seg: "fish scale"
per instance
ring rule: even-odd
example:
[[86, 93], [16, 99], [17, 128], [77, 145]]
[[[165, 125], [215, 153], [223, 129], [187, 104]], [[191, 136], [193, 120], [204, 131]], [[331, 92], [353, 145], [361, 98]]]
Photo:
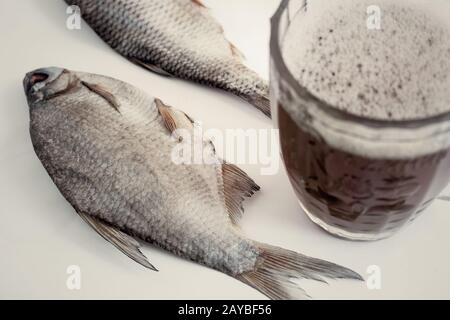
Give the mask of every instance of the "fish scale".
[[[143, 153], [145, 149], [141, 147], [139, 143], [136, 143], [133, 133], [129, 139], [125, 132], [116, 125], [118, 115], [114, 113], [106, 113], [99, 117], [93, 117], [90, 111], [82, 110], [76, 110], [70, 111], [74, 118], [79, 117], [85, 117], [88, 119], [92, 119], [91, 122], [86, 124], [87, 128], [83, 126], [79, 129], [85, 130], [92, 129], [81, 137], [75, 136], [69, 137], [68, 141], [63, 141], [64, 144], [78, 144], [80, 139], [83, 141], [89, 141], [88, 139], [90, 134], [95, 135], [98, 129], [93, 130], [94, 119], [97, 126], [101, 125], [101, 129], [109, 133], [98, 137], [99, 141], [95, 145], [89, 146], [89, 149], [94, 150], [93, 154], [115, 153], [119, 154], [119, 159], [125, 159], [129, 160], [131, 154], [135, 153], [141, 149]], [[121, 199], [126, 197], [129, 202], [130, 200], [128, 194], [120, 194], [112, 206], [104, 208], [100, 203], [86, 207], [79, 208], [83, 211], [102, 212], [100, 217], [106, 220], [110, 219], [109, 222], [115, 224], [124, 225], [122, 217], [119, 218], [114, 216], [115, 213], [120, 210]], [[161, 141], [164, 137], [167, 141], [169, 137], [161, 132], [150, 142], [152, 147], [149, 151], [154, 152], [158, 149], [158, 153], [163, 159], [157, 161], [160, 163], [170, 163], [170, 160], [167, 155], [170, 155], [170, 151], [169, 147], [161, 143], [155, 144], [156, 140]], [[118, 167], [114, 172], [115, 179], [119, 185], [115, 188], [106, 187], [101, 192], [113, 194], [120, 188], [126, 193], [128, 193], [128, 188], [127, 184], [136, 184], [136, 181], [126, 181], [126, 185], [116, 178], [127, 179], [127, 176], [123, 177], [122, 167]], [[121, 133], [118, 135], [123, 135], [128, 138], [110, 149], [103, 147], [108, 145], [110, 139], [114, 139], [117, 131]], [[56, 123], [49, 123], [48, 125], [57, 128], [57, 124], [63, 120], [62, 117], [66, 117], [66, 112], [65, 108], [71, 108], [74, 106], [66, 104], [60, 108], [62, 113], [60, 118], [54, 117]], [[159, 204], [164, 203], [167, 205], [171, 201], [165, 196], [158, 202], [151, 202], [144, 205], [147, 207], [156, 207], [161, 210], [164, 207]], [[150, 169], [145, 166], [140, 169], [140, 165], [132, 175], [135, 177], [146, 172], [155, 170], [150, 165]], [[98, 109], [100, 104], [101, 105], [109, 110], [109, 105], [97, 97], [92, 102]], [[192, 188], [197, 185], [204, 185], [201, 176], [191, 180]], [[190, 210], [204, 216], [207, 211], [199, 210], [195, 207]], [[176, 175], [175, 173], [170, 181], [176, 181]], [[160, 221], [164, 221], [163, 227], [165, 227], [168, 221], [163, 219]], [[156, 188], [162, 187], [157, 181], [156, 183]], [[152, 132], [153, 127], [145, 128]], [[159, 120], [159, 129], [161, 129], [162, 124]], [[86, 173], [90, 172], [91, 168], [87, 168]], [[66, 162], [65, 158], [64, 160], [57, 160], [60, 162]], [[205, 190], [205, 194], [209, 194], [209, 190]], [[80, 195], [80, 199], [84, 199], [84, 195]], [[189, 197], [192, 198], [194, 194], [190, 193]], [[206, 217], [210, 217], [212, 216], [209, 212]], [[82, 184], [77, 188], [83, 189]], [[212, 227], [216, 224], [213, 223], [209, 223]], [[143, 213], [139, 211], [138, 215], [143, 215]], [[110, 218], [109, 214], [112, 214], [114, 218]], [[145, 233], [147, 231], [143, 230], [139, 232]], [[85, 181], [78, 181], [79, 183], [83, 183]], [[190, 225], [189, 224], [184, 224], [185, 227]], [[214, 173], [212, 177], [215, 177], [215, 170]], [[178, 187], [176, 183], [174, 188]], [[157, 139], [158, 136], [162, 139]], [[72, 155], [68, 154], [69, 158]], [[183, 221], [188, 223], [188, 220]], [[108, 215], [105, 215], [106, 211]], [[146, 202], [141, 199], [144, 203]], [[56, 131], [54, 135], [56, 136]]]

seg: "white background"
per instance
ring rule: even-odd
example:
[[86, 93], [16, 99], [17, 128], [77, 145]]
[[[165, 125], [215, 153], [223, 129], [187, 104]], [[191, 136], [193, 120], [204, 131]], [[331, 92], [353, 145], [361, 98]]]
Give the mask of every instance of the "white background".
[[[228, 94], [182, 81], [160, 77], [135, 66], [117, 54], [101, 41], [84, 22], [80, 31], [68, 31], [65, 26], [66, 21], [65, 4], [59, 0], [1, 0], [0, 5], [0, 245], [0, 298], [52, 298], [199, 299], [259, 299], [265, 297], [253, 289], [225, 275], [146, 245], [143, 250], [160, 272], [148, 271], [127, 258], [85, 225], [59, 193], [35, 155], [30, 140], [28, 129], [28, 109], [22, 87], [22, 79], [25, 73], [35, 68], [53, 65], [112, 76], [129, 82], [181, 109], [202, 122], [206, 128], [271, 128], [271, 122], [244, 102]], [[337, 239], [325, 233], [309, 221], [300, 209], [283, 168], [275, 176], [261, 176], [258, 165], [244, 165], [243, 168], [262, 186], [262, 191], [245, 203], [246, 211], [242, 224], [249, 237], [343, 264], [367, 276], [366, 270], [369, 265], [379, 265], [382, 273], [382, 290], [368, 290], [364, 283], [336, 281], [329, 286], [304, 283], [314, 298], [354, 298], [358, 299], [383, 298], [450, 298], [450, 202], [436, 201], [426, 213], [413, 224], [390, 239], [372, 243], [354, 243]], [[267, 78], [268, 74], [268, 60], [269, 18], [278, 6], [278, 0], [211, 0], [205, 2], [224, 27], [227, 35], [245, 54], [249, 65]], [[82, 286], [80, 291], [69, 291], [66, 286], [66, 268], [70, 265], [80, 265], [82, 274]]]

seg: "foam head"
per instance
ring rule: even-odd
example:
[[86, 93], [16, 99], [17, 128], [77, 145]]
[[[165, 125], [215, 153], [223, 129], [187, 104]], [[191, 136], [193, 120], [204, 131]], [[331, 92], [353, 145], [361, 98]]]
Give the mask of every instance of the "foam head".
[[307, 14], [299, 14], [293, 21], [284, 39], [283, 46], [283, 56], [289, 69], [299, 83], [320, 99], [341, 110], [367, 118], [387, 120], [403, 120], [422, 119], [450, 111], [450, 24], [447, 15], [450, 10], [450, 1], [440, 0], [395, 0], [378, 0], [373, 7], [373, 1], [363, 0], [316, 0], [308, 2]]

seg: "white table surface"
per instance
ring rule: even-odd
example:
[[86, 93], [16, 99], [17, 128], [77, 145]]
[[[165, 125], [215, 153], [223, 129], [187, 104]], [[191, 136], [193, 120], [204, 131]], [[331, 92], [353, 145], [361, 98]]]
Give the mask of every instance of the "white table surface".
[[[160, 272], [148, 271], [129, 259], [100, 237], [78, 217], [53, 184], [34, 153], [28, 131], [29, 120], [28, 109], [22, 87], [22, 79], [25, 73], [35, 68], [54, 65], [116, 77], [140, 87], [170, 104], [184, 110], [193, 117], [202, 121], [206, 128], [271, 128], [271, 122], [239, 99], [225, 93], [182, 81], [160, 77], [132, 64], [111, 50], [84, 22], [80, 31], [68, 31], [66, 24], [65, 2], [58, 0], [1, 0], [0, 5], [0, 216], [0, 298], [56, 298], [69, 299], [88, 298], [161, 299], [262, 299], [266, 297], [253, 289], [225, 275], [146, 245], [143, 250]], [[366, 270], [369, 265], [378, 265], [381, 271], [381, 290], [369, 290], [364, 283], [336, 281], [329, 286], [304, 283], [312, 297], [328, 299], [351, 298], [361, 299], [424, 298], [450, 298], [450, 202], [437, 201], [414, 223], [390, 239], [372, 243], [355, 243], [337, 239], [327, 234], [311, 223], [300, 209], [283, 167], [275, 176], [261, 176], [259, 165], [244, 165], [243, 168], [262, 186], [262, 191], [245, 203], [246, 212], [241, 226], [249, 237], [343, 264], [367, 276]], [[205, 2], [223, 25], [227, 35], [245, 54], [249, 65], [267, 78], [268, 74], [268, 60], [269, 18], [277, 7], [279, 0], [210, 0]], [[81, 269], [81, 290], [68, 290], [66, 286], [66, 267], [77, 264]]]

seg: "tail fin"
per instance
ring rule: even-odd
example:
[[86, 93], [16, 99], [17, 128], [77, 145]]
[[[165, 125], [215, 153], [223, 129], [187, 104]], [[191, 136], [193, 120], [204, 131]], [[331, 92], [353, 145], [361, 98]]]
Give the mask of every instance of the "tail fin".
[[330, 262], [306, 256], [292, 251], [269, 245], [258, 243], [257, 244], [261, 251], [259, 260], [256, 269], [248, 272], [243, 273], [237, 276], [237, 279], [251, 286], [272, 299], [280, 300], [306, 298], [309, 298], [308, 294], [296, 283], [291, 280], [293, 278], [300, 278], [316, 280], [327, 283], [324, 278], [337, 279], [347, 279], [364, 280], [358, 273], [346, 268]]

